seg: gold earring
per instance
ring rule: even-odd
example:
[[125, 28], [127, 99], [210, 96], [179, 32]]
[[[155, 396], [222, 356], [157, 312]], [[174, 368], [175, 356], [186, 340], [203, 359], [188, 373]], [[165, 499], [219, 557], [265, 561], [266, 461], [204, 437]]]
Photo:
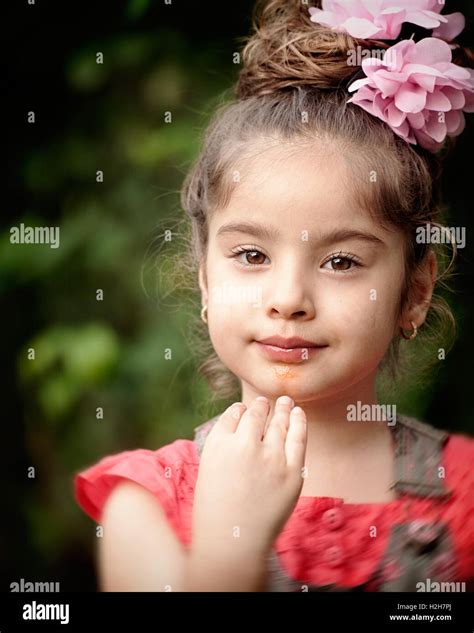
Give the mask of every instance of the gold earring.
[[207, 324], [207, 305], [206, 305], [202, 307], [201, 314], [201, 318], [203, 322]]
[[409, 321], [412, 327], [412, 332], [408, 335], [403, 328], [399, 328], [402, 336], [405, 340], [413, 340], [417, 335], [417, 333], [418, 329], [416, 325], [413, 321]]

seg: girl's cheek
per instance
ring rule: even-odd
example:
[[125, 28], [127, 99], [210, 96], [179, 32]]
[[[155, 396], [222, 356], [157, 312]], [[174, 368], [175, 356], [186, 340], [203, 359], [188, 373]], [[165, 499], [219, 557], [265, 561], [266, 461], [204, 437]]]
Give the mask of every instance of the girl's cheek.
[[359, 322], [366, 322], [369, 313], [373, 311], [374, 307], [369, 300], [366, 288], [358, 288], [346, 286], [347, 287], [326, 287], [323, 292], [318, 293], [316, 308], [316, 313], [330, 315], [332, 319], [342, 320], [347, 325], [355, 325]]
[[397, 297], [386, 290], [382, 291], [378, 288], [368, 287], [340, 294], [330, 293], [321, 299], [321, 305], [325, 307], [320, 312], [319, 317], [325, 316], [324, 321], [332, 324], [336, 337], [343, 339], [357, 337], [361, 342], [376, 338], [383, 339], [390, 338], [393, 327], [393, 319]]
[[236, 370], [241, 365], [240, 358], [241, 360], [244, 349], [242, 345], [242, 337], [239, 338], [239, 331], [234, 324], [230, 323], [216, 325], [209, 327], [209, 336], [214, 350], [222, 362], [233, 372], [237, 362]]

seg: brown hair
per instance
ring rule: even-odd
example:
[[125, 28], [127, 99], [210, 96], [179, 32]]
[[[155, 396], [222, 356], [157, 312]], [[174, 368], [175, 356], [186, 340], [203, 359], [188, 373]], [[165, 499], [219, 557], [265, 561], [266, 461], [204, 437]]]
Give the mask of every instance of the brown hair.
[[[296, 140], [310, 143], [316, 140], [336, 142], [351, 171], [351, 185], [358, 200], [379, 222], [402, 232], [406, 238], [405, 278], [399, 305], [399, 314], [416, 289], [417, 274], [433, 247], [415, 241], [415, 228], [428, 224], [442, 226], [442, 209], [439, 184], [442, 159], [453, 143], [448, 142], [443, 151], [435, 155], [398, 137], [386, 124], [355, 105], [348, 103], [347, 84], [359, 69], [347, 63], [348, 53], [359, 45], [366, 49], [387, 48], [387, 43], [368, 40], [357, 40], [347, 35], [336, 33], [309, 20], [308, 5], [298, 0], [268, 0], [256, 4], [252, 35], [246, 39], [242, 54], [243, 64], [235, 87], [236, 97], [218, 107], [204, 136], [201, 152], [186, 177], [181, 194], [181, 203], [190, 221], [187, 268], [197, 289], [197, 271], [208, 245], [208, 217], [217, 207], [226, 205], [236, 184], [230, 177], [232, 167], [256, 138], [276, 137], [282, 140]], [[426, 320], [417, 339], [405, 345], [406, 351], [416, 354], [417, 383], [422, 371], [435, 363], [434, 344], [439, 343], [446, 351], [451, 346], [455, 329], [454, 317], [442, 296], [433, 295]], [[197, 316], [201, 332], [205, 332], [205, 345], [192, 348], [206, 356], [199, 369], [218, 398], [236, 398], [240, 387], [239, 381], [221, 362], [212, 348], [205, 328]], [[413, 360], [400, 353], [400, 337], [395, 337], [381, 365], [391, 379], [403, 376]], [[443, 287], [456, 252], [446, 268], [446, 257], [442, 246], [435, 249], [440, 273], [436, 282]], [[371, 170], [377, 173], [377, 186], [368, 185]], [[420, 359], [423, 349], [427, 357]]]

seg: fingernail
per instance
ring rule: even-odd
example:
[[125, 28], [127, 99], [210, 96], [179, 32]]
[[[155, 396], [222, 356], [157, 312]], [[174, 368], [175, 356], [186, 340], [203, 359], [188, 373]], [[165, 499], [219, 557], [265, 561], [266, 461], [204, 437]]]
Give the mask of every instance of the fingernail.
[[277, 402], [280, 404], [293, 406], [294, 402], [293, 401], [290, 397], [285, 395], [278, 398]]
[[268, 403], [268, 399], [266, 397], [262, 396], [260, 396], [256, 397], [257, 402], [258, 401], [261, 401], [267, 403]]
[[293, 414], [302, 415], [304, 416], [304, 411], [301, 407], [297, 406], [292, 409]]
[[243, 412], [243, 404], [241, 403], [234, 403], [231, 408], [231, 414], [234, 419], [239, 419]]

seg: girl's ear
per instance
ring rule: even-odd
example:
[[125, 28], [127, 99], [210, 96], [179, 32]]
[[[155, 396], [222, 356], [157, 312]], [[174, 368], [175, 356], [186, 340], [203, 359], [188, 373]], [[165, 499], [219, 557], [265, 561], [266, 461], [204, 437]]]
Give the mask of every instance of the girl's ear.
[[411, 329], [410, 321], [412, 321], [419, 327], [423, 324], [430, 306], [433, 291], [436, 281], [438, 268], [435, 254], [433, 250], [430, 250], [421, 266], [414, 274], [412, 280], [412, 285], [409, 292], [410, 299], [408, 303], [407, 308], [404, 312], [400, 325], [408, 330]]
[[208, 304], [208, 295], [207, 280], [207, 276], [205, 264], [205, 260], [202, 258], [199, 268], [199, 286], [201, 291], [202, 299], [202, 304], [203, 306]]

